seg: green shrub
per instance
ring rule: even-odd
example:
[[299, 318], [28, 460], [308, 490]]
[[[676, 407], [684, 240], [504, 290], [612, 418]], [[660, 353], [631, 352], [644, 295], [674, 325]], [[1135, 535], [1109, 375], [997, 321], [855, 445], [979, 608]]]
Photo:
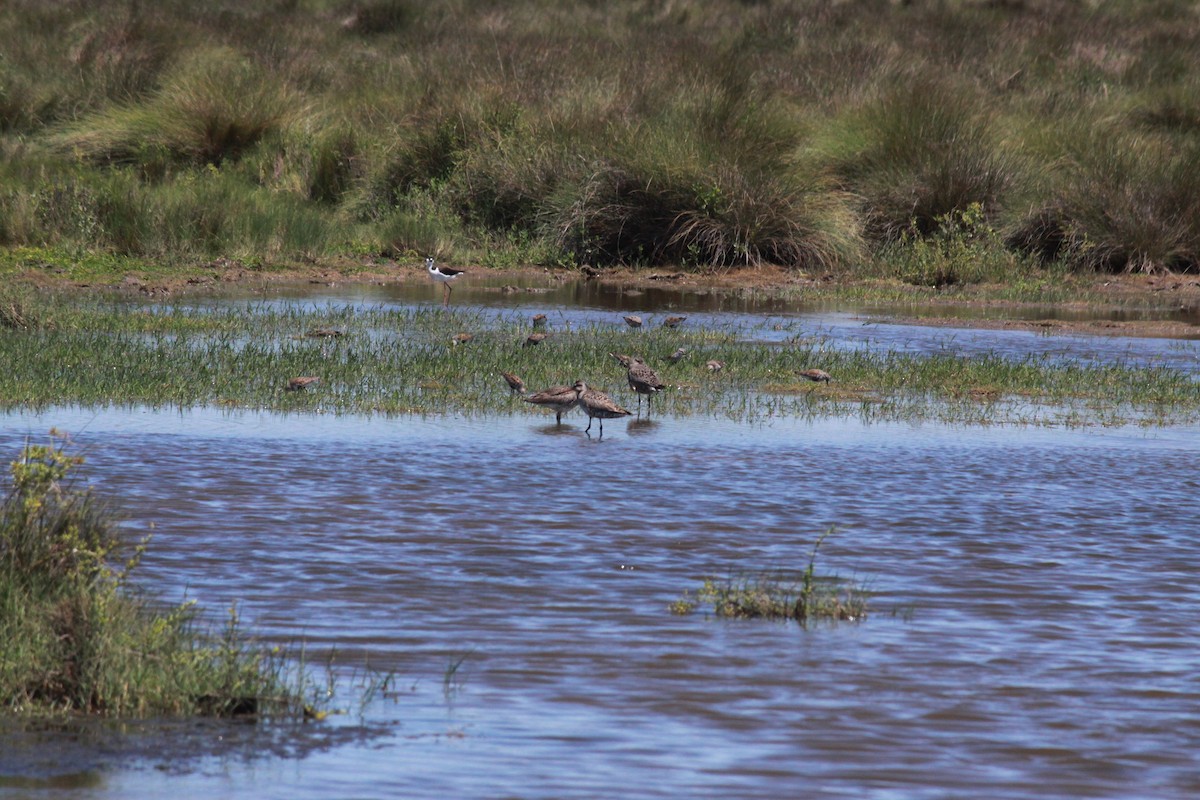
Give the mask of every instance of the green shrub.
[[979, 204], [973, 203], [963, 210], [946, 214], [938, 220], [936, 228], [926, 237], [905, 233], [899, 241], [885, 246], [873, 257], [878, 269], [884, 274], [914, 285], [941, 288], [957, 284], [1000, 283], [1015, 283], [1036, 271], [1036, 264], [1008, 248], [997, 230], [988, 223]]
[[234, 611], [223, 631], [214, 637], [197, 630], [191, 602], [168, 609], [151, 603], [131, 591], [127, 582], [146, 544], [128, 548], [111, 512], [88, 490], [74, 484], [73, 473], [84, 459], [67, 453], [61, 442], [26, 446], [11, 468], [11, 488], [0, 509], [0, 641], [0, 707], [23, 712], [78, 712], [120, 715], [302, 712], [298, 689], [285, 685], [280, 654], [253, 648], [240, 633]]

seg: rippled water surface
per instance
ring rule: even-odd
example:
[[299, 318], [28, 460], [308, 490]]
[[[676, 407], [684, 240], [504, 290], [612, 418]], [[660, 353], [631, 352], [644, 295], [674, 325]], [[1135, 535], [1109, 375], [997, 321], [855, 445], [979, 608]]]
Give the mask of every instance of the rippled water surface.
[[[373, 418], [61, 409], [0, 417], [0, 444], [8, 454], [54, 425], [77, 433], [96, 489], [120, 500], [133, 533], [155, 526], [140, 582], [170, 600], [193, 598], [217, 616], [235, 600], [251, 628], [276, 641], [305, 640], [310, 660], [393, 673], [392, 691], [345, 715], [292, 734], [213, 724], [185, 734], [135, 728], [89, 739], [34, 732], [1, 734], [0, 796], [93, 798], [210, 797], [447, 797], [1182, 798], [1200, 796], [1200, 643], [1195, 634], [1200, 595], [1200, 427], [1098, 430], [871, 425], [849, 420], [744, 425], [704, 418], [609, 421], [603, 439], [584, 437], [582, 418], [570, 414], [559, 429], [536, 412], [497, 417]], [[865, 622], [814, 626], [671, 615], [667, 605], [708, 577], [805, 566], [815, 537], [832, 524], [839, 530], [822, 548], [817, 571], [861, 579], [875, 592]], [[338, 701], [354, 707], [354, 689], [347, 684]]]

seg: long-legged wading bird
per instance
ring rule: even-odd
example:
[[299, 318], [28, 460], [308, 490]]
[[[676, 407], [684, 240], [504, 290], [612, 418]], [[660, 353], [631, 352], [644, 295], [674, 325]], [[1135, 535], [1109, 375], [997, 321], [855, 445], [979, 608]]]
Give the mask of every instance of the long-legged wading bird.
[[600, 435], [603, 436], [603, 420], [632, 415], [631, 412], [615, 403], [607, 394], [589, 388], [584, 381], [577, 381], [573, 387], [578, 397], [578, 403], [589, 418], [589, 422], [585, 432], [589, 432], [593, 419], [600, 419]]
[[447, 306], [452, 292], [450, 283], [465, 274], [465, 271], [444, 267], [436, 266], [433, 257], [427, 257], [425, 262], [428, 273], [433, 280], [442, 284], [444, 288], [444, 299], [443, 304]]
[[664, 389], [665, 385], [653, 369], [648, 366], [641, 357], [631, 357], [615, 353], [609, 353], [627, 368], [627, 380], [629, 387], [638, 395], [638, 412], [640, 416], [641, 395], [647, 395], [648, 414], [650, 406], [650, 398]]
[[579, 403], [579, 395], [575, 388], [558, 385], [530, 395], [523, 398], [523, 401], [553, 410], [556, 414], [556, 423], [561, 424], [562, 414], [568, 412]]

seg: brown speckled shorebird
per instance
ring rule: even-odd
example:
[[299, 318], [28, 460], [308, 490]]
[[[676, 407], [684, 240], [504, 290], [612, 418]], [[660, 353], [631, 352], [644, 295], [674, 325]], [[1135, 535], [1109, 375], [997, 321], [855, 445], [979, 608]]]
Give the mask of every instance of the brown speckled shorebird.
[[670, 316], [665, 319], [662, 327], [673, 328], [677, 327], [688, 318], [685, 316]]
[[523, 401], [553, 410], [556, 414], [556, 423], [561, 425], [561, 416], [579, 404], [579, 395], [575, 388], [558, 385], [530, 395], [523, 398]]
[[312, 376], [302, 376], [289, 379], [285, 387], [285, 391], [289, 391], [293, 392], [306, 390], [310, 386], [320, 382], [321, 378]]
[[706, 362], [705, 367], [711, 372], [717, 372], [722, 370], [724, 366], [723, 362], [714, 359]]
[[502, 376], [512, 391], [518, 393], [523, 393], [526, 387], [524, 381], [518, 376], [509, 372], [501, 372]]
[[528, 347], [540, 344], [551, 335], [547, 333], [534, 333], [527, 337], [523, 345], [524, 347]]
[[547, 317], [543, 312], [532, 316], [532, 324], [535, 329], [545, 328]]
[[626, 367], [628, 385], [638, 396], [638, 412], [640, 416], [640, 408], [641, 398], [643, 394], [647, 396], [648, 414], [650, 406], [650, 398], [664, 389], [665, 385], [658, 376], [640, 357], [632, 357], [616, 353], [609, 353]]
[[593, 419], [600, 419], [600, 436], [603, 436], [603, 420], [632, 415], [631, 412], [615, 403], [608, 395], [590, 388], [582, 381], [577, 381], [573, 387], [578, 399], [578, 404], [589, 417], [589, 423], [584, 433], [589, 432]]
[[673, 363], [677, 363], [685, 357], [687, 353], [687, 349], [683, 347], [678, 347], [667, 359]]
[[629, 368], [633, 361], [633, 357], [619, 353], [610, 353], [608, 354], [618, 361], [621, 365], [627, 369]]
[[642, 327], [643, 321], [641, 317], [636, 315], [627, 315], [622, 317], [629, 327], [636, 328]]
[[831, 375], [823, 370], [814, 368], [804, 370], [798, 373], [802, 377], [815, 382], [824, 382], [828, 383], [831, 379]]
[[452, 339], [454, 345], [464, 344], [471, 341], [476, 337], [472, 334], [463, 332], [455, 335]]

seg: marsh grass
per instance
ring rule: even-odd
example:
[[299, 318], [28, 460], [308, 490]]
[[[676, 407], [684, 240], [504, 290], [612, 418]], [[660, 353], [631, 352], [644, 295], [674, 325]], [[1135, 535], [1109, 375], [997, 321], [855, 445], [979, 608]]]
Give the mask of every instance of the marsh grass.
[[43, 445], [27, 444], [10, 468], [10, 489], [0, 508], [0, 638], [5, 643], [0, 655], [0, 708], [20, 713], [78, 713], [120, 716], [181, 715], [298, 715], [303, 712], [304, 674], [293, 670], [285, 653], [257, 645], [242, 634], [236, 608], [231, 608], [225, 626], [215, 630], [201, 624], [193, 603], [166, 607], [138, 593], [129, 580], [148, 542], [128, 546], [112, 511], [76, 480], [76, 472], [84, 458], [69, 453], [62, 439]]
[[164, 259], [181, 266], [195, 259], [255, 255], [267, 261], [417, 250], [494, 263], [677, 265], [697, 271], [773, 261], [800, 271], [857, 270], [865, 255], [937, 235], [942, 219], [978, 204], [1014, 253], [1033, 253], [1077, 270], [1196, 270], [1194, 209], [1197, 19], [1189, 3], [1062, 3], [707, 2], [580, 4], [355, 2], [133, 3], [103, 0], [80, 6], [19, 1], [0, 6], [0, 173], [0, 243]]
[[[62, 404], [248, 408], [311, 413], [545, 413], [518, 401], [501, 378], [503, 370], [520, 374], [531, 391], [583, 379], [622, 402], [635, 400], [626, 387], [624, 370], [607, 354], [622, 351], [645, 357], [668, 385], [654, 408], [675, 415], [715, 415], [759, 421], [778, 416], [861, 416], [882, 419], [1015, 423], [1071, 420], [1171, 422], [1190, 418], [1200, 407], [1200, 384], [1178, 370], [1110, 363], [1068, 361], [1039, 356], [963, 355], [950, 351], [932, 354], [833, 348], [820, 338], [798, 336], [779, 345], [744, 341], [732, 332], [692, 329], [632, 331], [622, 324], [567, 328], [551, 322], [549, 339], [534, 348], [523, 346], [529, 331], [527, 318], [430, 307], [401, 309], [333, 305], [323, 308], [247, 305], [146, 305], [79, 297], [25, 293], [19, 301], [20, 319], [44, 321], [32, 327], [12, 329], [0, 339], [0, 355], [7, 367], [0, 376], [0, 405], [34, 407]], [[322, 382], [304, 392], [284, 391], [290, 377], [319, 376]], [[830, 384], [812, 384], [798, 373], [817, 366], [835, 376]], [[708, 358], [725, 362], [725, 369], [714, 374], [703, 367]], [[666, 358], [682, 345], [689, 355], [675, 365]], [[314, 329], [337, 329], [341, 336], [310, 336]], [[453, 337], [465, 331], [475, 338], [457, 345]]]
[[694, 601], [687, 595], [670, 605], [671, 612], [679, 614], [691, 613], [700, 605], [707, 605], [715, 616], [742, 619], [758, 618], [794, 621], [804, 626], [820, 621], [839, 622], [859, 622], [867, 617], [869, 593], [864, 586], [834, 575], [817, 575], [816, 570], [817, 555], [822, 544], [836, 531], [830, 527], [814, 542], [806, 567], [798, 573], [779, 570], [737, 575], [724, 579], [706, 578]]

